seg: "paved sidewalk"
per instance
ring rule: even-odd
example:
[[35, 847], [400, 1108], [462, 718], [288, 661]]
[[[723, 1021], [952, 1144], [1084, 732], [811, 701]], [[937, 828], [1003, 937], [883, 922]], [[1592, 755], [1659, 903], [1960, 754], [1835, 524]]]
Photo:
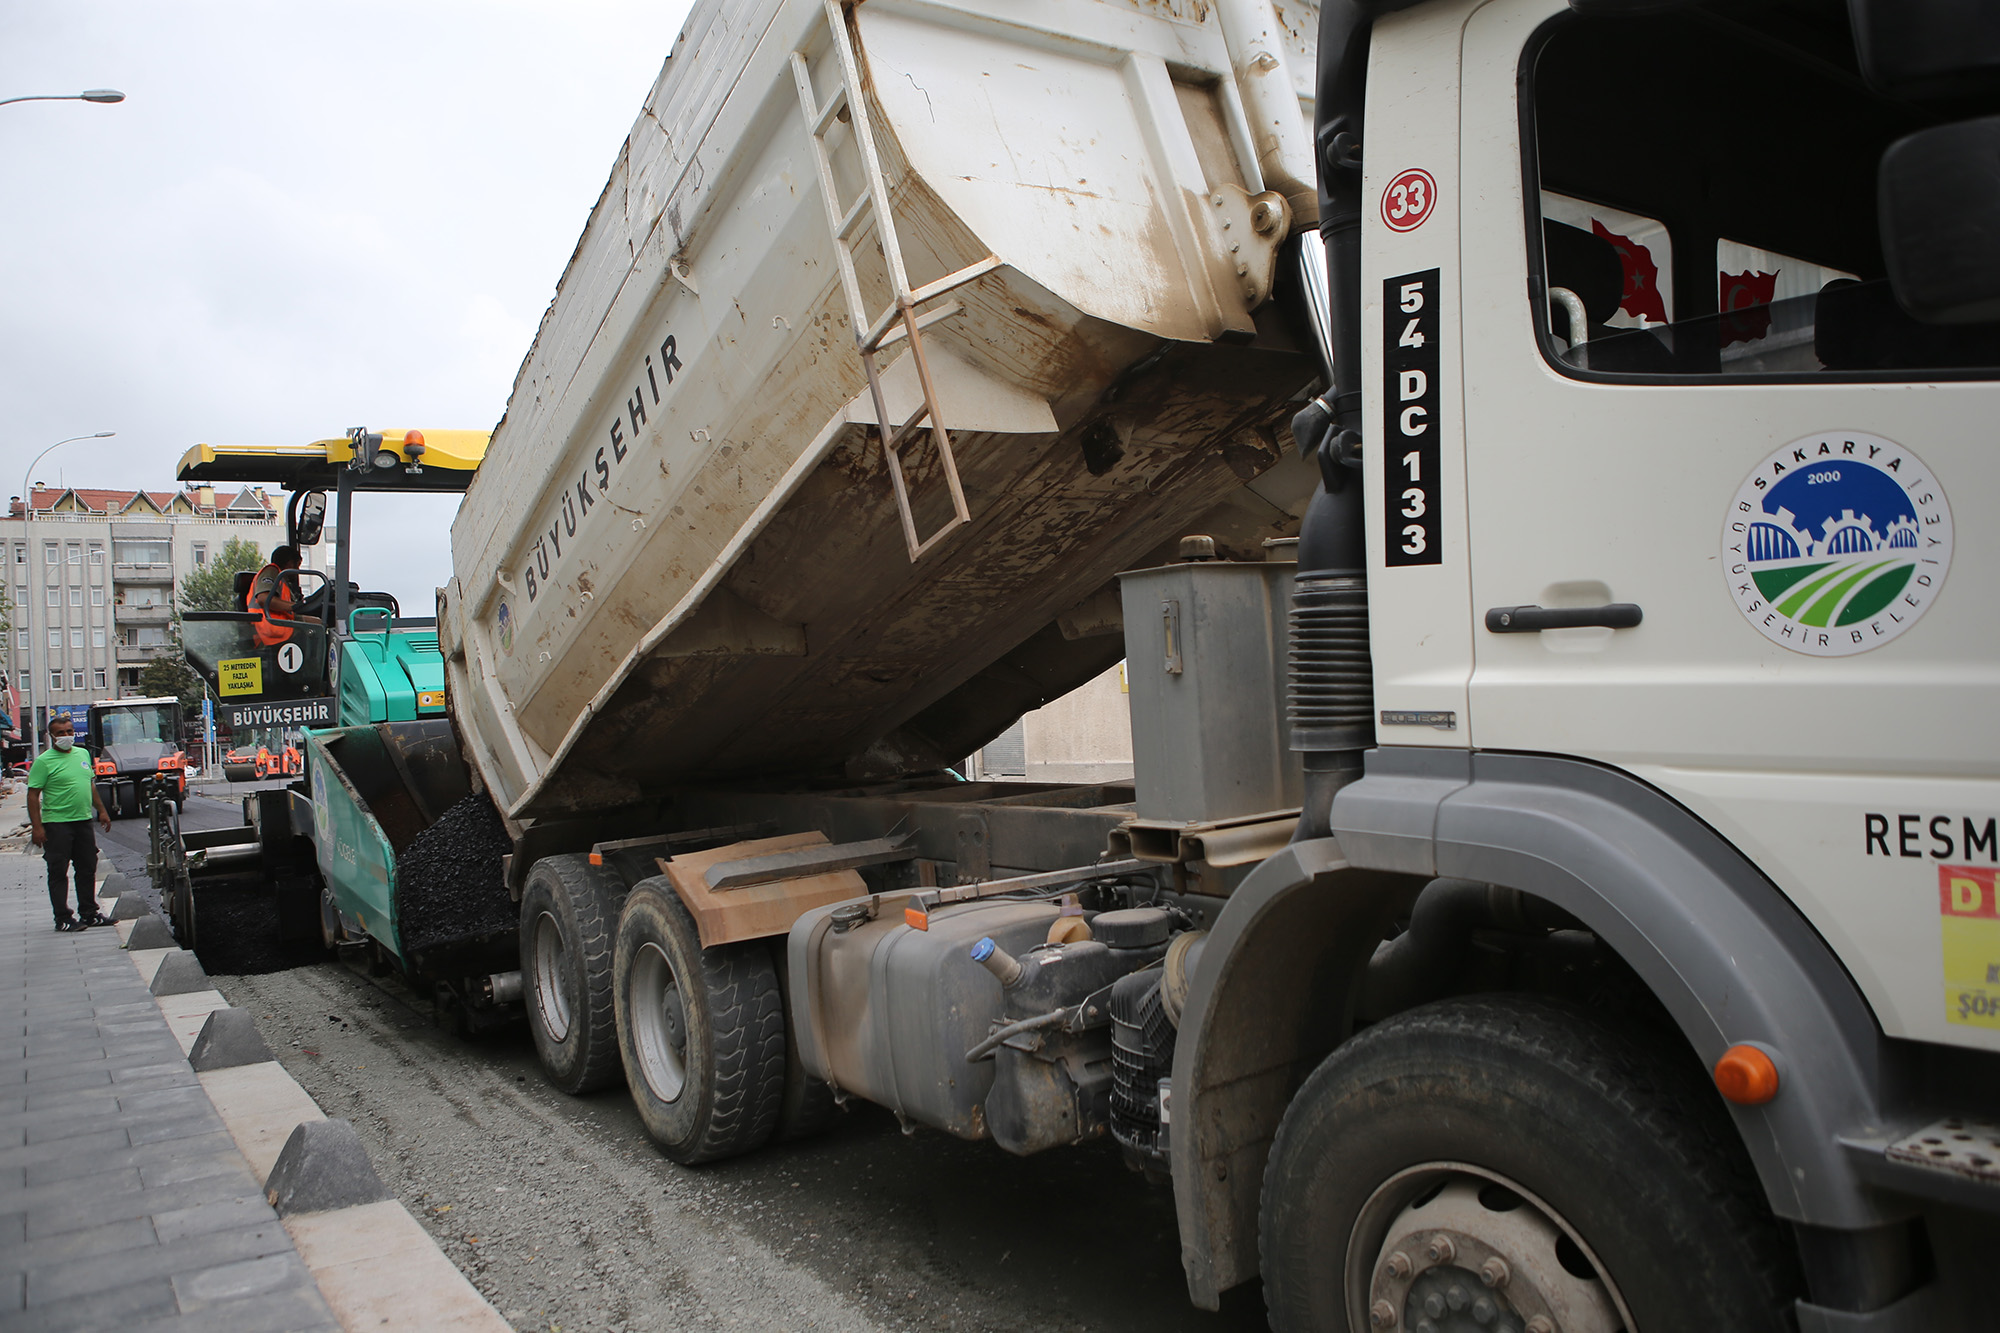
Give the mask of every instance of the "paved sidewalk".
[[[42, 860], [0, 847], [0, 1174], [0, 1332], [111, 1329], [131, 1333], [159, 1330], [333, 1330], [339, 1327], [276, 1215], [113, 929], [53, 933]], [[0, 831], [21, 821], [19, 791], [0, 803]]]

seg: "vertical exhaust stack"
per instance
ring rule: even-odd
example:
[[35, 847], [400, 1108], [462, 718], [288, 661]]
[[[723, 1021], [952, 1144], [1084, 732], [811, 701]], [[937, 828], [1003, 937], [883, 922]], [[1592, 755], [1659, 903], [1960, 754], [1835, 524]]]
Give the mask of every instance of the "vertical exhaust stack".
[[1326, 257], [1329, 292], [1327, 338], [1333, 385], [1294, 417], [1293, 433], [1302, 454], [1317, 461], [1323, 479], [1302, 525], [1293, 613], [1288, 705], [1291, 715], [1290, 746], [1303, 755], [1305, 792], [1296, 840], [1329, 836], [1331, 800], [1340, 787], [1360, 776], [1363, 752], [1374, 745], [1374, 714], [1361, 502], [1362, 394], [1360, 383], [1362, 125], [1371, 10], [1359, 0], [1327, 0], [1321, 11], [1315, 141], [1320, 183], [1320, 232]]

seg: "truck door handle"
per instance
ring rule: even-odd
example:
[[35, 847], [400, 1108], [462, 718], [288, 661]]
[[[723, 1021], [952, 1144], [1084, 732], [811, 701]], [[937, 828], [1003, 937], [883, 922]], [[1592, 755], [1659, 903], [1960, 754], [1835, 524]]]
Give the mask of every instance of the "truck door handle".
[[1484, 615], [1485, 628], [1492, 633], [1535, 633], [1551, 629], [1594, 627], [1621, 629], [1636, 627], [1642, 622], [1643, 614], [1638, 604], [1614, 603], [1592, 607], [1568, 608], [1545, 608], [1533, 605], [1490, 608]]

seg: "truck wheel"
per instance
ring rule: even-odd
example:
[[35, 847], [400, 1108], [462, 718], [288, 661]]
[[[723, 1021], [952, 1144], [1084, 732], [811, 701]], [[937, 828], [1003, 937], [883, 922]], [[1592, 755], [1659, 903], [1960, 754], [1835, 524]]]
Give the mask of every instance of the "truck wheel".
[[549, 1080], [567, 1093], [579, 1094], [615, 1084], [620, 1069], [612, 999], [612, 939], [617, 923], [622, 884], [581, 853], [544, 857], [532, 866], [521, 898], [519, 943], [526, 1015], [540, 1062]]
[[134, 783], [123, 783], [117, 788], [118, 802], [115, 814], [121, 818], [139, 818], [142, 813], [138, 785]]
[[785, 935], [769, 941], [775, 974], [781, 983], [781, 997], [787, 1026], [785, 1087], [774, 1142], [791, 1142], [816, 1136], [831, 1127], [840, 1112], [831, 1086], [807, 1071], [800, 1059], [791, 1021], [790, 986], [785, 957], [787, 942]]
[[617, 1032], [629, 1086], [648, 1133], [668, 1158], [689, 1165], [748, 1152], [767, 1143], [776, 1128], [786, 1086], [786, 1032], [779, 987], [766, 942], [758, 940], [701, 949], [695, 924], [664, 876], [634, 885], [620, 918], [614, 955]]
[[1509, 994], [1438, 1002], [1386, 1019], [1338, 1048], [1307, 1080], [1284, 1114], [1265, 1170], [1259, 1239], [1267, 1307], [1277, 1333], [1386, 1327], [1481, 1333], [1737, 1330], [1778, 1333], [1798, 1287], [1794, 1264], [1721, 1101], [1696, 1077], [1573, 1007]]

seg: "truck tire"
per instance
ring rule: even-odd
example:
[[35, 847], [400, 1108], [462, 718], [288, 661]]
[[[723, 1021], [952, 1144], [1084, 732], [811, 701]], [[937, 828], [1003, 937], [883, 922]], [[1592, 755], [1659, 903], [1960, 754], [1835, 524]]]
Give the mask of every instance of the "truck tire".
[[120, 783], [117, 789], [118, 801], [116, 809], [109, 811], [119, 818], [139, 818], [142, 814], [138, 783], [134, 781]]
[[791, 989], [786, 960], [787, 936], [778, 936], [768, 941], [775, 974], [779, 980], [787, 1031], [785, 1088], [774, 1142], [783, 1143], [814, 1137], [830, 1128], [840, 1111], [831, 1086], [807, 1071], [800, 1059], [791, 1021]]
[[612, 942], [624, 887], [614, 875], [590, 864], [586, 855], [567, 854], [541, 858], [531, 868], [520, 901], [520, 951], [524, 1007], [541, 1066], [551, 1083], [573, 1096], [615, 1084], [619, 1074], [618, 1042], [613, 1013]]
[[653, 877], [632, 887], [619, 922], [614, 958], [618, 1042], [632, 1095], [648, 1134], [668, 1158], [687, 1166], [748, 1152], [766, 1144], [776, 1130], [786, 1088], [786, 1030], [779, 985], [766, 942], [757, 940], [702, 949], [694, 922], [665, 877]]
[[[1726, 1328], [1752, 1333], [1784, 1330], [1798, 1283], [1794, 1262], [1720, 1099], [1678, 1055], [1666, 1057], [1572, 1007], [1528, 996], [1498, 995], [1437, 1002], [1392, 1017], [1343, 1044], [1309, 1077], [1284, 1114], [1265, 1169], [1259, 1239], [1266, 1303], [1276, 1333], [1432, 1325], [1441, 1333], [1517, 1333], [1560, 1300], [1572, 1311], [1552, 1324], [1562, 1329], [1680, 1333]], [[1505, 1261], [1496, 1285], [1480, 1273], [1496, 1256]], [[1430, 1238], [1441, 1233], [1460, 1238], [1439, 1257]]]

